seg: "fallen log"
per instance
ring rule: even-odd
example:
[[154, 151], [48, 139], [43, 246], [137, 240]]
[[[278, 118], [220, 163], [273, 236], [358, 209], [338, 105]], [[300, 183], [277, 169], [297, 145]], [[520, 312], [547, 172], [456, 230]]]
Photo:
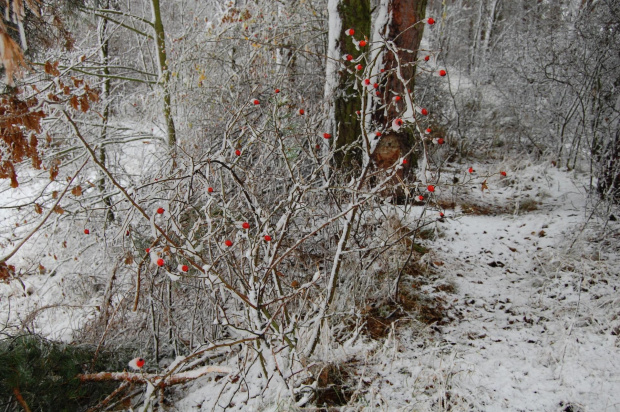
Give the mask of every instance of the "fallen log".
[[210, 373], [219, 373], [224, 374], [231, 373], [232, 369], [227, 367], [217, 366], [204, 366], [194, 370], [173, 374], [169, 376], [157, 374], [126, 372], [102, 372], [90, 374], [79, 374], [78, 378], [83, 382], [119, 381], [137, 383], [145, 383], [149, 382], [159, 387], [174, 385], [184, 383], [198, 378]]

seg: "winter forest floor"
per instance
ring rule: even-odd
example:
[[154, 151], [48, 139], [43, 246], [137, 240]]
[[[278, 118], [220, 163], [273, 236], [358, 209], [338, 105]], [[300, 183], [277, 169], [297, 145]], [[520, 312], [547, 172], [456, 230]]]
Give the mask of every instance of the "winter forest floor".
[[[407, 305], [407, 316], [393, 316], [392, 308], [368, 308], [366, 331], [352, 344], [339, 346], [336, 350], [320, 348], [317, 357], [332, 367], [321, 371], [325, 396], [316, 403], [339, 410], [423, 411], [428, 410], [535, 411], [620, 411], [620, 303], [617, 290], [620, 285], [619, 239], [620, 223], [594, 207], [586, 192], [586, 174], [562, 171], [545, 164], [526, 164], [509, 169], [508, 178], [489, 177], [489, 191], [481, 192], [479, 183], [461, 186], [470, 193], [442, 193], [446, 217], [438, 221], [421, 242], [429, 250], [403, 280], [403, 292], [429, 304]], [[18, 283], [0, 284], [3, 323], [10, 316], [33, 317], [22, 322], [51, 337], [68, 339], [101, 297], [85, 294], [64, 283], [62, 276], [25, 276], [26, 294]], [[212, 377], [203, 377], [175, 391], [176, 402], [171, 411], [213, 410], [213, 396]], [[252, 406], [252, 410], [301, 410], [274, 394], [274, 401]], [[477, 174], [493, 173], [481, 164], [473, 166]], [[452, 196], [458, 199], [456, 208], [450, 208]]]
[[[401, 326], [368, 363], [365, 370], [358, 370], [360, 382], [365, 390], [373, 394], [369, 404], [383, 410], [418, 410], [605, 411], [620, 411], [620, 374], [620, 328], [618, 291], [620, 270], [617, 251], [620, 225], [616, 222], [587, 222], [591, 211], [587, 206], [583, 182], [574, 174], [538, 165], [514, 172], [513, 183], [481, 197], [477, 187], [469, 198], [479, 206], [463, 214], [447, 213], [447, 221], [437, 224], [438, 239], [426, 242], [431, 251], [425, 258], [433, 280], [424, 290], [431, 293], [444, 289], [450, 293], [441, 293], [449, 320], [440, 326], [425, 326], [414, 323]], [[527, 210], [515, 213], [516, 198], [531, 199]], [[607, 237], [600, 236], [604, 224]]]

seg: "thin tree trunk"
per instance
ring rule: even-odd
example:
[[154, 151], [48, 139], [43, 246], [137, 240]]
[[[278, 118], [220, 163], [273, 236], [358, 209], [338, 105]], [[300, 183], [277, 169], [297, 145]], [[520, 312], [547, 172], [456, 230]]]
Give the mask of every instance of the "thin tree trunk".
[[486, 29], [484, 35], [482, 47], [482, 54], [485, 59], [489, 52], [489, 48], [491, 36], [495, 23], [497, 12], [497, 10], [501, 0], [492, 0], [489, 12], [487, 19]]
[[[106, 150], [103, 142], [107, 139], [108, 131], [108, 124], [110, 111], [109, 108], [109, 99], [110, 85], [111, 81], [109, 77], [110, 71], [108, 66], [109, 62], [109, 42], [107, 30], [108, 24], [108, 20], [102, 17], [99, 21], [98, 33], [99, 47], [99, 51], [102, 67], [102, 74], [105, 76], [101, 86], [101, 99], [104, 105], [102, 117], [103, 115], [100, 137], [101, 143], [99, 151], [99, 161], [106, 166]], [[114, 220], [114, 214], [112, 211], [112, 201], [110, 196], [106, 194], [105, 179], [103, 173], [98, 182], [98, 187], [101, 193], [102, 198], [107, 210], [106, 216], [109, 222]], [[107, 9], [110, 7], [110, 2], [107, 0], [103, 6]]]
[[153, 25], [155, 36], [157, 51], [159, 73], [160, 79], [159, 81], [162, 88], [163, 96], [163, 112], [167, 127], [168, 141], [169, 147], [173, 149], [176, 147], [176, 134], [175, 127], [171, 111], [171, 97], [169, 88], [170, 78], [170, 74], [167, 63], [167, 55], [165, 41], [165, 33], [161, 15], [160, 4], [159, 0], [151, 0], [151, 4], [153, 15]]

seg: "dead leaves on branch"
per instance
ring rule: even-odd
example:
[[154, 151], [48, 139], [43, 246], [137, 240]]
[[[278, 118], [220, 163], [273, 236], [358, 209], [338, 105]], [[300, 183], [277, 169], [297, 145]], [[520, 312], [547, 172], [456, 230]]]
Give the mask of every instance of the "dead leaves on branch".
[[3, 144], [1, 148], [0, 159], [0, 178], [7, 178], [11, 180], [11, 187], [18, 187], [17, 175], [15, 171], [15, 164], [27, 158], [32, 159], [32, 166], [36, 169], [40, 169], [42, 161], [37, 149], [38, 141], [36, 133], [42, 133], [41, 120], [47, 115], [41, 110], [31, 110], [39, 104], [36, 98], [21, 100], [13, 95], [5, 97], [0, 100], [0, 138]]
[[[38, 139], [37, 135], [43, 133], [42, 121], [46, 116], [42, 102], [36, 97], [25, 99], [19, 99], [19, 89], [16, 94], [7, 95], [0, 100], [0, 179], [10, 179], [11, 187], [15, 188], [19, 185], [15, 166], [27, 158], [32, 161], [32, 166], [36, 169], [41, 169], [42, 165], [41, 155], [38, 150]], [[99, 98], [98, 92], [90, 88], [88, 84], [82, 79], [71, 77], [71, 81], [66, 84], [60, 79], [55, 80], [55, 90], [46, 95], [47, 102], [58, 104], [67, 103], [76, 111], [87, 112], [93, 103], [98, 102]], [[44, 65], [44, 71], [51, 76], [60, 76], [59, 63], [47, 61]], [[49, 176], [52, 181], [56, 179], [59, 173], [60, 159], [53, 159], [49, 165]], [[46, 140], [48, 144], [52, 141], [48, 133]], [[38, 91], [33, 85], [33, 90]]]

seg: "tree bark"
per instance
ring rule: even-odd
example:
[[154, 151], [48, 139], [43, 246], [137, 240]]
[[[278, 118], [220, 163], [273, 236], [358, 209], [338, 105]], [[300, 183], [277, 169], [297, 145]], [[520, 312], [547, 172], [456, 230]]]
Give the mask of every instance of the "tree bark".
[[[375, 110], [372, 116], [372, 122], [380, 127], [389, 128], [393, 120], [401, 116], [406, 106], [392, 103], [392, 99], [396, 96], [401, 96], [401, 102], [408, 101], [409, 96], [413, 102], [413, 93], [415, 84], [416, 62], [425, 24], [421, 22], [425, 17], [427, 0], [383, 0], [379, 6], [387, 9], [382, 12], [387, 12], [387, 18], [379, 22], [384, 27], [375, 27], [376, 35], [384, 36], [390, 47], [383, 54], [383, 60], [379, 67], [385, 70], [386, 75], [382, 80], [382, 87], [381, 102], [385, 108], [384, 110]], [[404, 128], [400, 131], [388, 133], [381, 138], [372, 154], [372, 160], [379, 169], [384, 169], [392, 166], [409, 152], [415, 146], [415, 137], [410, 128]], [[412, 167], [415, 161], [414, 156], [407, 156], [407, 162], [399, 172], [397, 177], [402, 180]], [[393, 183], [398, 184], [398, 179]], [[383, 11], [379, 10], [378, 15]]]
[[163, 112], [167, 128], [168, 142], [169, 147], [173, 149], [176, 147], [176, 132], [171, 110], [171, 97], [169, 88], [170, 78], [170, 73], [168, 69], [167, 56], [165, 41], [165, 33], [161, 15], [160, 4], [159, 0], [151, 0], [152, 11], [153, 15], [153, 26], [155, 34], [159, 72], [160, 77], [159, 81], [162, 88], [163, 96]]
[[[356, 113], [361, 107], [361, 99], [359, 91], [355, 89], [356, 73], [354, 61], [358, 59], [360, 55], [368, 50], [368, 46], [359, 48], [353, 43], [353, 39], [370, 41], [371, 19], [370, 0], [330, 0], [329, 4], [330, 18], [330, 30], [339, 30], [339, 34], [330, 33], [330, 40], [337, 39], [335, 44], [330, 44], [329, 61], [327, 65], [327, 76], [335, 76], [336, 87], [332, 87], [329, 92], [326, 86], [326, 98], [330, 92], [336, 93], [330, 115], [331, 119], [328, 123], [329, 130], [335, 137], [336, 150], [352, 145], [349, 150], [336, 152], [335, 161], [337, 167], [347, 169], [361, 165], [362, 153], [361, 148], [355, 144], [361, 133], [361, 119]], [[348, 54], [353, 56], [353, 62], [346, 61], [346, 66], [337, 71], [331, 69], [334, 63], [338, 65], [343, 56]], [[345, 31], [351, 28], [355, 30], [354, 36], [348, 36]]]

